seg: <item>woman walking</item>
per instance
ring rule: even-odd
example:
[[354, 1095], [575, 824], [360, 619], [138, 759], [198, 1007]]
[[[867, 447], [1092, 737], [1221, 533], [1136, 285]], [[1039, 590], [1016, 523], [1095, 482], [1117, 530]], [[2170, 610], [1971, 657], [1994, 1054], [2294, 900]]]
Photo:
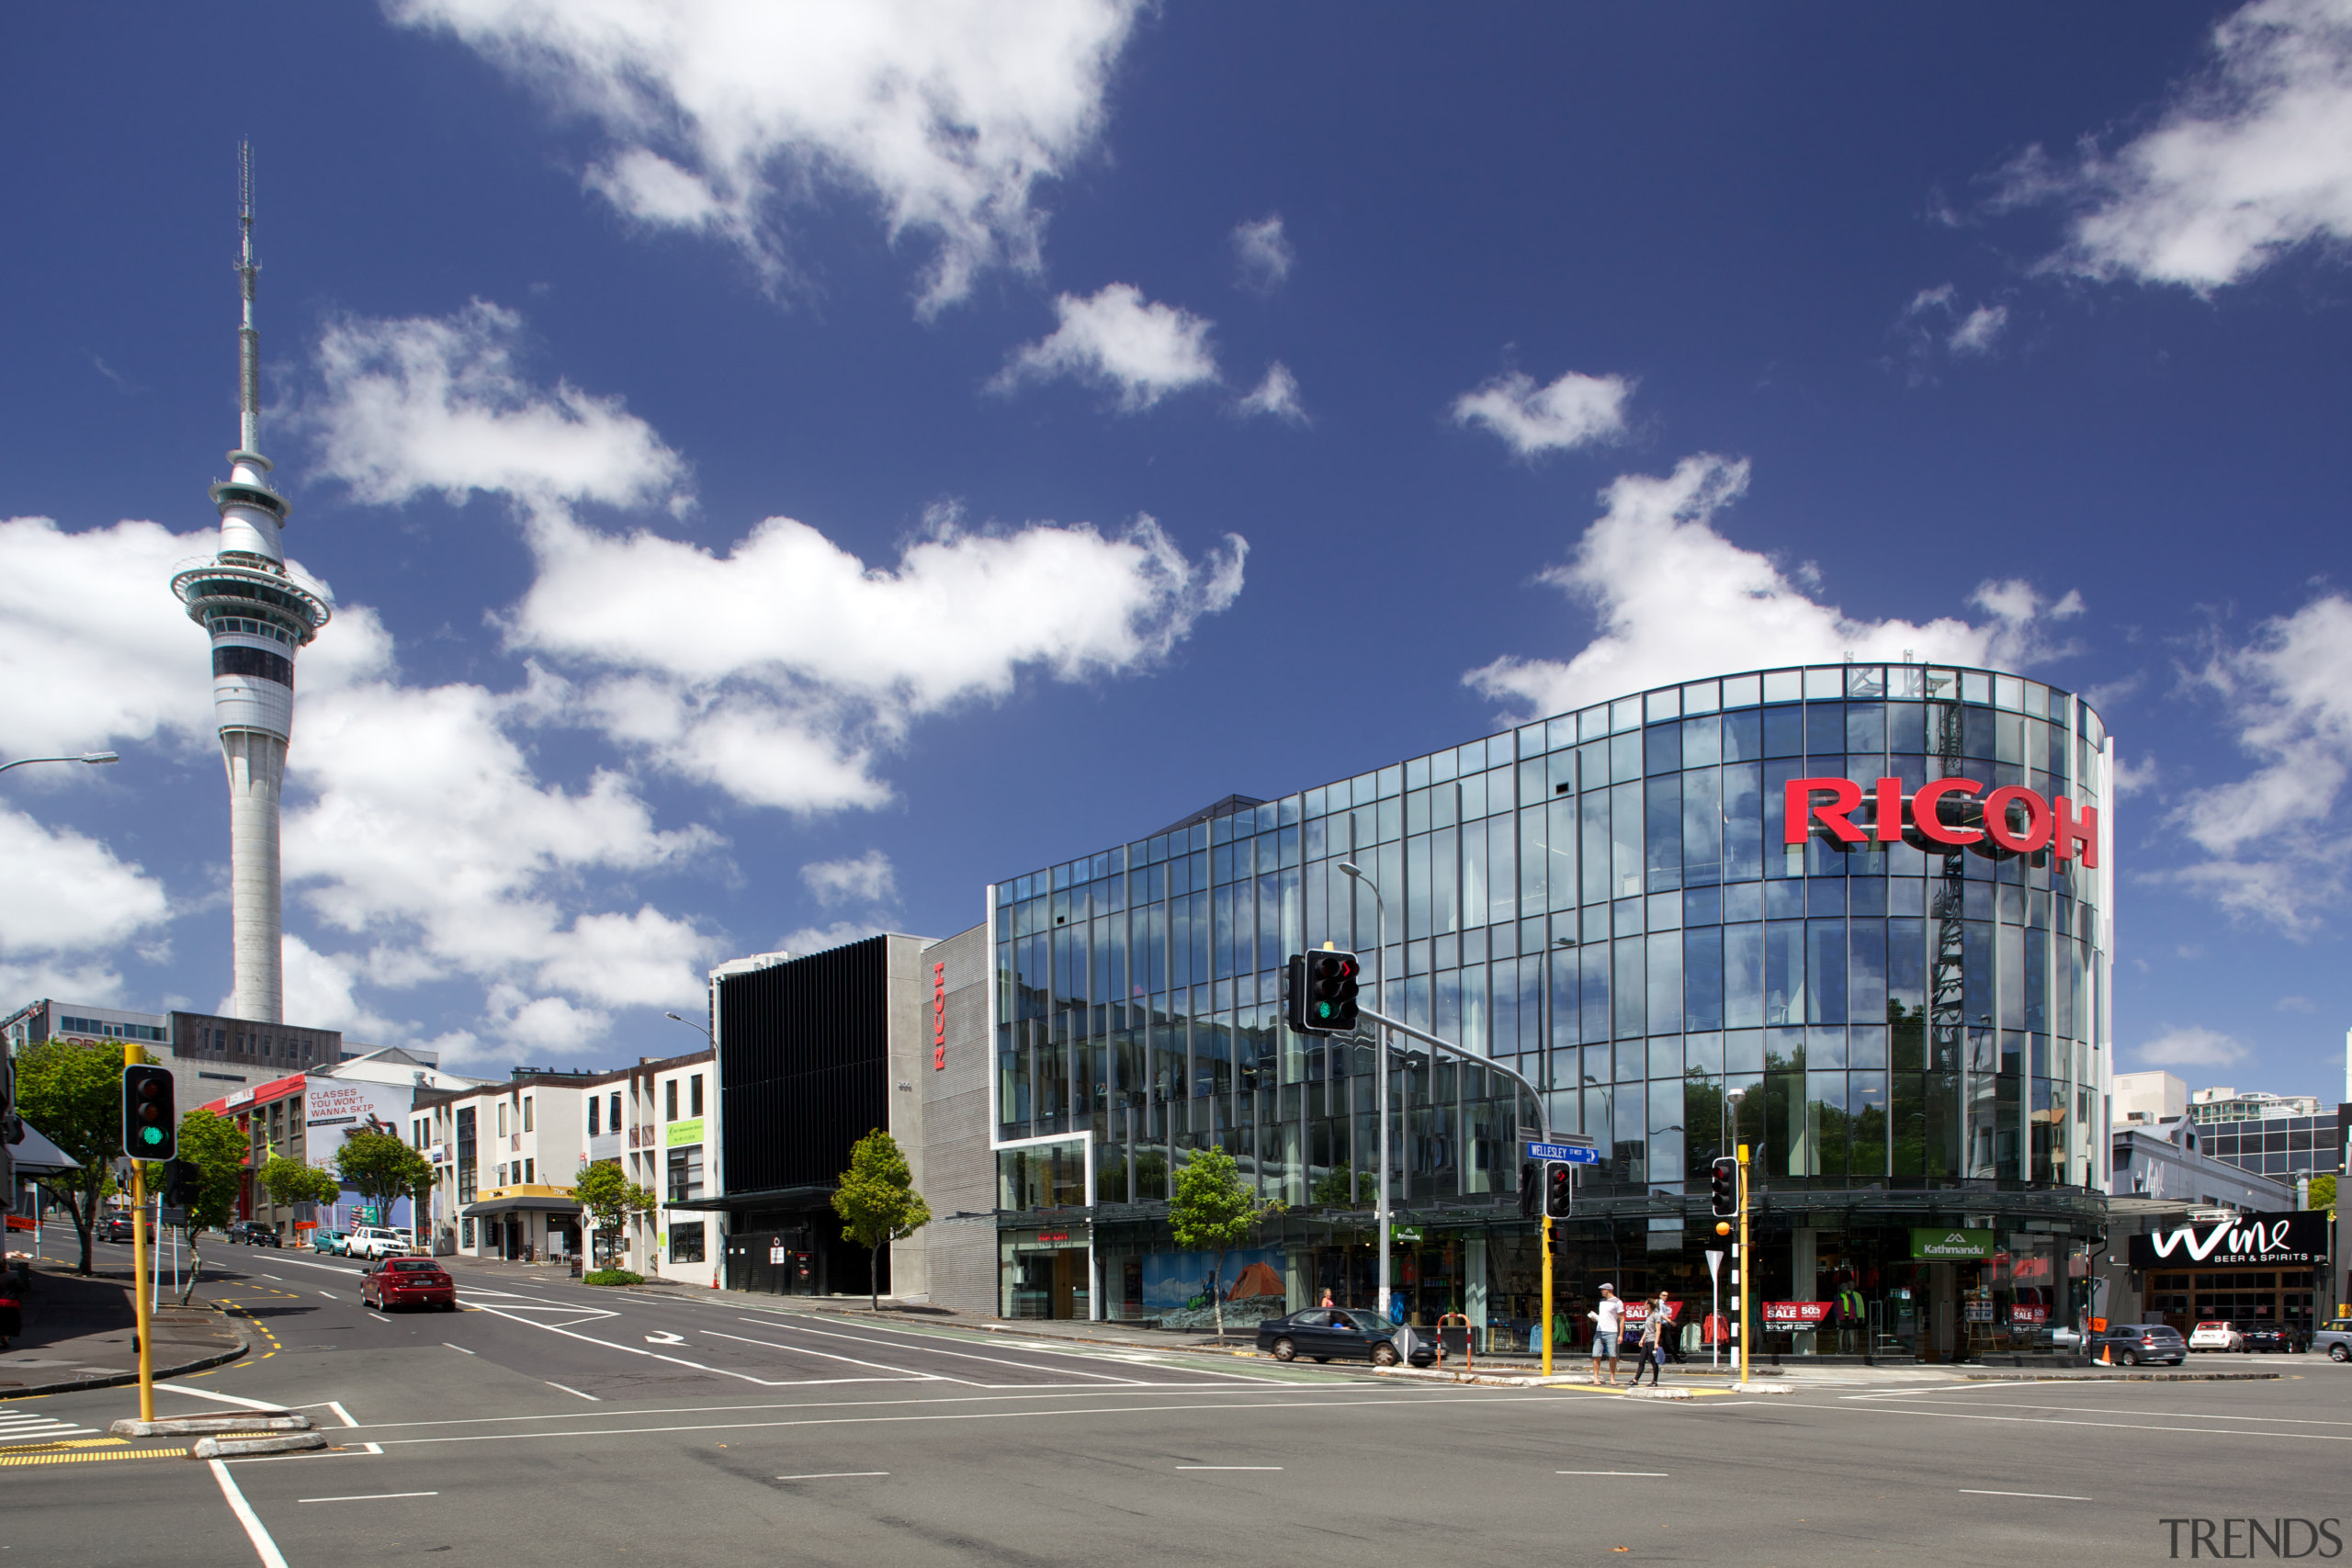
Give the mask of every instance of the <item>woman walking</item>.
[[1653, 1388], [1659, 1386], [1666, 1352], [1665, 1337], [1670, 1330], [1668, 1293], [1662, 1289], [1647, 1303], [1647, 1312], [1640, 1329], [1639, 1354], [1632, 1385], [1638, 1388], [1645, 1367], [1650, 1371]]

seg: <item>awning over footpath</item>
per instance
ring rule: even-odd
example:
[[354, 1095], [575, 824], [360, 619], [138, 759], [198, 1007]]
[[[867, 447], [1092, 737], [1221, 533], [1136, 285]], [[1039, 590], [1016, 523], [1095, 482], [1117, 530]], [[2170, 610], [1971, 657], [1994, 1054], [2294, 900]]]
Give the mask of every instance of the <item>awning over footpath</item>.
[[526, 1195], [489, 1200], [463, 1207], [459, 1211], [460, 1217], [479, 1217], [517, 1212], [540, 1212], [578, 1213], [582, 1207], [576, 1201], [554, 1196]]
[[22, 1141], [7, 1150], [15, 1170], [18, 1175], [39, 1178], [63, 1174], [78, 1168], [78, 1163], [69, 1157], [28, 1122], [19, 1121], [25, 1134]]

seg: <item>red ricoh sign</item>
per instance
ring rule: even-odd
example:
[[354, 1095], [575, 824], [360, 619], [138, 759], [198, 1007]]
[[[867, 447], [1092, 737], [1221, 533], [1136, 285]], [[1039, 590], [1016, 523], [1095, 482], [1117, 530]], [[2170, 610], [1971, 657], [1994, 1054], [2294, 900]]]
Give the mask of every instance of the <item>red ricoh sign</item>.
[[934, 987], [932, 1003], [932, 1015], [934, 1070], [943, 1071], [946, 1065], [946, 989], [944, 982], [944, 962], [934, 964]]
[[2010, 785], [1988, 790], [1981, 781], [1950, 777], [1923, 784], [1906, 797], [1901, 779], [1881, 777], [1867, 793], [1859, 782], [1843, 778], [1791, 778], [1784, 787], [1784, 844], [1801, 846], [1816, 829], [1839, 845], [1903, 841], [1933, 853], [1966, 849], [1996, 858], [2051, 851], [2062, 863], [2078, 857], [2086, 870], [2098, 867], [2098, 809], [2076, 806], [2064, 795], [2049, 798], [2028, 787]]

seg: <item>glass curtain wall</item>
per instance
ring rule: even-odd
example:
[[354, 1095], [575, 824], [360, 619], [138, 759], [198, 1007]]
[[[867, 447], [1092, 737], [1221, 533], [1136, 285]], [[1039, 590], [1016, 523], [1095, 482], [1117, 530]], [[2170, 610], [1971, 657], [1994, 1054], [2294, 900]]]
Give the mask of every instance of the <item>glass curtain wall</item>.
[[[1202, 821], [999, 885], [998, 1140], [1091, 1134], [1096, 1204], [1164, 1201], [1172, 1172], [1201, 1148], [1224, 1147], [1264, 1196], [1301, 1210], [1367, 1207], [1375, 1132], [1367, 1048], [1289, 1034], [1278, 1017], [1283, 955], [1329, 941], [1363, 953], [1368, 990], [1406, 1021], [1515, 1066], [1545, 1089], [1554, 1128], [1593, 1136], [1606, 1159], [1590, 1196], [1702, 1196], [1707, 1162], [1746, 1140], [1770, 1188], [2100, 1187], [2101, 1054], [2109, 1025], [2099, 907], [2108, 874], [2039, 855], [1928, 854], [1905, 843], [1782, 845], [1782, 786], [1792, 777], [1901, 778], [1905, 791], [1951, 775], [2106, 806], [2100, 719], [2070, 694], [2007, 675], [1924, 666], [1845, 665], [1757, 672], [1647, 692], [1261, 804], [1227, 802]], [[1500, 1076], [1416, 1054], [1394, 1077], [1397, 1201], [1492, 1203], [1516, 1189], [1515, 1132], [1532, 1113]], [[1030, 1178], [1030, 1155], [1007, 1194], [1071, 1197], [1069, 1179]], [[1372, 893], [1338, 870], [1359, 864], [1385, 897], [1385, 949]]]

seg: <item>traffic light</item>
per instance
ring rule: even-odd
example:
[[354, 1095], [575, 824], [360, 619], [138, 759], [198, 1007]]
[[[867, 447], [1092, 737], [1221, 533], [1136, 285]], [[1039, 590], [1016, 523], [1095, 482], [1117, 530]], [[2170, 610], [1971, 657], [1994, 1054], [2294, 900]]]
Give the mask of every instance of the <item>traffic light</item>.
[[1522, 1161], [1520, 1172], [1519, 1199], [1521, 1219], [1532, 1221], [1542, 1216], [1544, 1202], [1543, 1176], [1544, 1168], [1538, 1161]]
[[14, 1145], [23, 1142], [25, 1134], [24, 1123], [15, 1112], [14, 1079], [15, 1065], [13, 1059], [0, 1060], [0, 1144]]
[[1565, 1162], [1548, 1162], [1545, 1170], [1545, 1212], [1550, 1217], [1557, 1219], [1570, 1217], [1573, 1207], [1573, 1187], [1572, 1168]]
[[172, 1074], [167, 1069], [151, 1065], [130, 1065], [123, 1069], [122, 1136], [124, 1153], [130, 1158], [145, 1161], [173, 1159], [176, 1152], [176, 1117]]
[[1713, 1161], [1711, 1174], [1711, 1213], [1718, 1219], [1734, 1217], [1739, 1213], [1738, 1166], [1736, 1157], [1723, 1156]]
[[1353, 1032], [1357, 1027], [1360, 964], [1355, 953], [1323, 950], [1291, 956], [1288, 964], [1285, 1002], [1286, 1021], [1294, 1031], [1305, 1033], [1330, 1034]]
[[198, 1201], [201, 1179], [201, 1169], [195, 1162], [175, 1157], [167, 1165], [161, 1192], [161, 1201], [165, 1207], [186, 1210], [193, 1207]]

